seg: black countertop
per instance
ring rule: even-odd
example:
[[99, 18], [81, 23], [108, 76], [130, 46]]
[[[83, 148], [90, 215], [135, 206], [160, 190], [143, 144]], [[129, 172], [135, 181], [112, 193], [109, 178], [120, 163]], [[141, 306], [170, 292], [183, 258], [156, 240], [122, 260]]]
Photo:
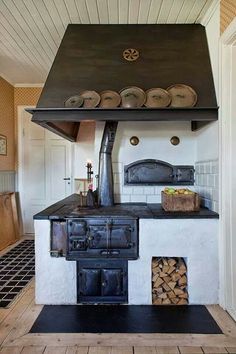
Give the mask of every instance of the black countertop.
[[35, 220], [43, 220], [47, 219], [54, 220], [63, 219], [69, 217], [103, 217], [110, 216], [131, 217], [151, 219], [196, 219], [219, 218], [218, 214], [206, 208], [202, 208], [197, 212], [167, 212], [163, 210], [161, 204], [131, 203], [117, 204], [111, 207], [106, 207], [92, 208], [84, 207], [82, 208], [78, 207], [79, 202], [79, 198], [78, 194], [72, 194], [72, 195], [54, 204], [33, 216]]

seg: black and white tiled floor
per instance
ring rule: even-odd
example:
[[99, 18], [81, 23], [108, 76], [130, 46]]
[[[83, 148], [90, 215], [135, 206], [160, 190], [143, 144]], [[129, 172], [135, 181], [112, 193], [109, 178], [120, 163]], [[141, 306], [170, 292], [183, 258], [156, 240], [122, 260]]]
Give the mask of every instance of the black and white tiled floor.
[[0, 257], [0, 307], [8, 307], [12, 301], [16, 298], [19, 293], [29, 282], [34, 276], [35, 272], [35, 263], [34, 244], [34, 240], [25, 240], [19, 244], [4, 255]]

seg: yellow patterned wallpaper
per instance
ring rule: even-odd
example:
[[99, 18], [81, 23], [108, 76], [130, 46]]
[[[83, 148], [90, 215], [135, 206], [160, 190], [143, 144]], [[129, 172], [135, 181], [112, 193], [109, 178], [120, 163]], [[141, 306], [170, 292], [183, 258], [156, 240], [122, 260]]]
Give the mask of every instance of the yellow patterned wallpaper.
[[42, 88], [38, 87], [15, 87], [14, 90], [14, 101], [15, 117], [17, 117], [17, 106], [20, 105], [31, 106], [29, 105], [36, 106], [37, 103], [42, 90]]
[[9, 170], [14, 170], [15, 166], [15, 155], [14, 150], [15, 146], [14, 123], [14, 109], [13, 105], [14, 101], [14, 87], [2, 78], [0, 76], [0, 134], [7, 136], [7, 155], [0, 155], [0, 171], [6, 170], [11, 171]]
[[[15, 87], [14, 90], [14, 106], [15, 126], [15, 138], [17, 143], [18, 128], [17, 124], [18, 120], [18, 118], [17, 113], [18, 115], [17, 108], [19, 106], [36, 106], [41, 93], [42, 89], [41, 87]], [[15, 167], [17, 170], [18, 163], [17, 154], [16, 152], [15, 162]], [[17, 151], [18, 144], [16, 143], [16, 151]]]
[[[42, 90], [42, 88], [38, 88], [30, 87], [26, 88], [22, 87], [15, 87], [14, 92], [14, 101], [15, 119], [17, 123], [17, 106], [20, 105], [31, 106], [29, 105], [36, 106]], [[78, 142], [84, 142], [93, 141], [95, 137], [95, 122], [90, 121], [92, 122], [82, 122], [80, 127], [78, 139]]]
[[236, 16], [236, 0], [221, 0], [220, 7], [221, 18], [220, 19], [221, 33], [225, 32], [224, 31]]

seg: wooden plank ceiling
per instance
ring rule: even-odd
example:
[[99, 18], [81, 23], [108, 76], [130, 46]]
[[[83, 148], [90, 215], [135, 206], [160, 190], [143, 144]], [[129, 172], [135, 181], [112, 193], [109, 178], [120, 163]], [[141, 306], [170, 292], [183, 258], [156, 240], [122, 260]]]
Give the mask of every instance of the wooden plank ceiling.
[[94, 24], [125, 24], [148, 23], [152, 24], [175, 23], [201, 23], [204, 16], [216, 0], [0, 0], [0, 76], [2, 76], [12, 83], [17, 84], [27, 83], [31, 84], [44, 82], [51, 66], [61, 40], [66, 28], [69, 23]]

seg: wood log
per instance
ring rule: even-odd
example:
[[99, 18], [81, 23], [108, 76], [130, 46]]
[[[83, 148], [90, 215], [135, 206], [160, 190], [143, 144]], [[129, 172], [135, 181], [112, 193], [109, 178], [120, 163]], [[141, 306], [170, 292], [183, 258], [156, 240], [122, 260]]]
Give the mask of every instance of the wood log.
[[154, 276], [153, 274], [152, 281], [155, 283], [158, 278], [159, 278], [159, 274], [157, 272]]
[[189, 302], [185, 299], [181, 299], [180, 301], [179, 299], [178, 305], [187, 305], [188, 303]]
[[167, 295], [170, 299], [175, 298], [176, 298], [176, 294], [172, 291], [171, 291], [167, 293]]
[[185, 275], [186, 274], [186, 270], [181, 269], [183, 270], [179, 269], [177, 271], [180, 276]]
[[170, 286], [165, 283], [163, 283], [162, 286], [166, 292], [171, 291], [171, 288], [169, 287]]
[[166, 299], [167, 297], [167, 293], [163, 293], [159, 295], [158, 294], [158, 298], [162, 299]]
[[168, 284], [169, 287], [173, 290], [175, 287], [176, 286], [176, 282], [170, 281]]
[[166, 304], [165, 305], [171, 304], [171, 300], [167, 298], [168, 299], [164, 299], [162, 303], [162, 304]]
[[173, 288], [174, 293], [178, 296], [184, 294], [184, 290], [183, 290], [179, 288], [175, 288], [174, 290]]
[[188, 284], [187, 283], [187, 279], [186, 275], [183, 275], [178, 281], [178, 285], [181, 286]]
[[170, 266], [168, 272], [166, 273], [171, 274], [176, 270], [176, 267], [172, 266]]
[[159, 294], [163, 293], [163, 291], [164, 291], [162, 287], [160, 287], [156, 289], [156, 293]]
[[173, 281], [177, 282], [181, 277], [181, 275], [177, 273], [172, 273], [171, 276], [172, 281]]
[[176, 305], [177, 303], [178, 305], [179, 299], [178, 298], [171, 298], [171, 303]]
[[168, 259], [168, 263], [170, 267], [174, 267], [172, 266], [176, 265], [177, 261], [173, 258], [169, 258], [171, 259]]
[[164, 278], [164, 277], [168, 276], [168, 274], [164, 272], [161, 272], [159, 273], [160, 277]]
[[166, 273], [168, 272], [170, 268], [167, 262], [167, 265], [164, 265], [162, 270], [165, 274]]
[[185, 263], [182, 258], [179, 258], [178, 263], [177, 265], [178, 269], [185, 270], [186, 272], [187, 269]]
[[167, 258], [163, 257], [162, 260], [164, 266], [168, 266], [168, 263]]
[[[170, 281], [171, 283], [171, 279], [172, 280], [170, 276], [165, 276], [167, 277], [163, 277], [164, 282], [168, 284]], [[182, 285], [182, 284], [181, 283], [181, 285]]]
[[162, 299], [158, 298], [156, 298], [153, 302], [154, 305], [161, 305], [162, 303]]
[[157, 288], [162, 284], [164, 283], [164, 279], [163, 281], [162, 278], [158, 277], [154, 284], [154, 287]]

